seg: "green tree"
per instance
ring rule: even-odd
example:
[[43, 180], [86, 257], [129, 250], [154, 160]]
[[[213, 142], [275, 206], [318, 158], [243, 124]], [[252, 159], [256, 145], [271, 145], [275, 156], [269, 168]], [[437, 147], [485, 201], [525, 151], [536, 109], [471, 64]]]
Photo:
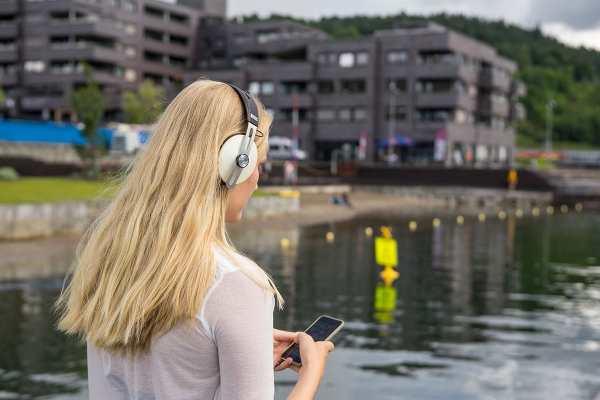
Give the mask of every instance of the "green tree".
[[155, 85], [151, 79], [145, 79], [136, 92], [130, 91], [123, 92], [122, 109], [125, 114], [125, 121], [128, 123], [140, 124], [151, 123], [157, 119], [164, 109], [165, 95], [165, 88]]
[[98, 84], [94, 81], [91, 67], [86, 63], [84, 66], [84, 73], [86, 80], [86, 85], [78, 89], [71, 94], [70, 99], [71, 104], [76, 113], [79, 120], [84, 126], [82, 134], [87, 140], [87, 144], [80, 153], [89, 164], [88, 175], [95, 177], [99, 176], [99, 169], [97, 161], [100, 152], [103, 146], [101, 137], [98, 133], [98, 129], [100, 125], [100, 120], [104, 112], [107, 101], [104, 97]]

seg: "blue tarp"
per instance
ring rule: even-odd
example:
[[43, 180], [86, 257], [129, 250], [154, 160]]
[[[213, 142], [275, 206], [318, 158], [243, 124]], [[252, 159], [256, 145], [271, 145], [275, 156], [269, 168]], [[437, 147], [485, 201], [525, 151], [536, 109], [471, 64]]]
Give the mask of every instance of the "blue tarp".
[[[82, 145], [87, 143], [87, 139], [82, 136], [80, 130], [76, 127], [70, 124], [59, 124], [52, 122], [18, 121], [14, 121], [0, 120], [0, 140], [48, 143], [69, 143]], [[110, 140], [112, 136], [113, 131], [103, 128], [99, 128], [98, 133], [103, 136], [107, 146], [110, 144]]]

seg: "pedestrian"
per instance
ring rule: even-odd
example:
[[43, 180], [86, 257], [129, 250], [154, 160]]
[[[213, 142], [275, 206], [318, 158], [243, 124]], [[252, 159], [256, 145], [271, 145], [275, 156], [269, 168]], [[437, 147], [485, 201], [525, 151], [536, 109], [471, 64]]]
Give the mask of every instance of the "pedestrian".
[[[299, 374], [299, 378], [289, 399], [312, 399], [322, 378], [327, 355], [333, 348], [332, 342], [314, 342], [310, 335], [273, 330], [273, 311], [276, 297], [281, 307], [283, 301], [271, 278], [247, 257], [236, 251], [228, 239], [225, 224], [240, 221], [243, 208], [257, 187], [260, 166], [266, 161], [269, 128], [273, 119], [257, 100], [231, 85], [201, 79], [187, 86], [169, 105], [156, 123], [146, 147], [140, 153], [115, 199], [85, 234], [73, 271], [57, 303], [61, 311], [59, 329], [87, 340], [89, 394], [91, 399], [274, 399], [274, 367], [284, 349], [294, 341], [300, 344], [302, 367], [293, 367]], [[276, 369], [290, 367], [291, 357]]]
[[509, 171], [507, 179], [508, 181], [509, 190], [512, 191], [516, 189], [516, 186], [518, 182], [517, 171], [513, 168], [512, 167]]

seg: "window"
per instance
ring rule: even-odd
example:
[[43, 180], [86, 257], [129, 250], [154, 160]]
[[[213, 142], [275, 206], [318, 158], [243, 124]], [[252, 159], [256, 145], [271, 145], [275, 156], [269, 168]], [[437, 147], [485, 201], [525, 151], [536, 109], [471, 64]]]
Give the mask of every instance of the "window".
[[343, 121], [350, 121], [352, 112], [351, 113], [351, 108], [339, 108], [338, 111], [338, 120]]
[[334, 82], [332, 81], [319, 81], [317, 85], [318, 93], [325, 94], [330, 94], [334, 92]]
[[466, 124], [468, 121], [468, 115], [467, 111], [461, 109], [457, 109], [455, 113], [455, 121], [458, 123], [462, 124]]
[[184, 15], [180, 15], [172, 13], [170, 15], [170, 20], [171, 22], [183, 25], [187, 25], [188, 23], [188, 18]]
[[127, 58], [135, 59], [137, 56], [137, 51], [136, 47], [132, 46], [127, 46], [124, 48], [124, 52]]
[[124, 74], [124, 79], [129, 82], [135, 82], [137, 79], [137, 73], [135, 69], [127, 68], [126, 67]]
[[468, 87], [468, 92], [469, 96], [476, 97], [478, 94], [478, 90], [477, 86], [473, 84], [469, 84]]
[[279, 92], [282, 94], [305, 93], [307, 89], [307, 82], [303, 81], [285, 81], [280, 83], [279, 88]]
[[144, 32], [144, 37], [152, 40], [162, 42], [164, 36], [162, 32], [146, 29]]
[[354, 120], [357, 121], [362, 121], [366, 120], [367, 114], [366, 109], [362, 107], [358, 107], [354, 109]]
[[447, 92], [451, 92], [455, 91], [456, 85], [454, 80], [420, 80], [416, 82], [416, 91], [419, 92], [432, 93]]
[[343, 107], [338, 109], [338, 120], [343, 122], [352, 121], [364, 121], [366, 118], [366, 111], [364, 107], [358, 107], [354, 108], [348, 107]]
[[260, 93], [260, 82], [256, 81], [250, 81], [248, 85], [248, 91], [255, 94], [255, 95], [259, 95]]
[[316, 116], [318, 121], [331, 121], [335, 120], [335, 113], [334, 109], [330, 108], [319, 108], [321, 109], [317, 109], [317, 111]]
[[420, 52], [418, 58], [418, 64], [427, 64], [448, 63], [453, 63], [455, 59], [454, 53], [450, 52], [446, 52], [442, 51], [443, 52]]
[[393, 50], [386, 53], [386, 61], [391, 64], [397, 64], [406, 63], [408, 60], [408, 52], [404, 50]]
[[126, 11], [133, 13], [136, 13], [137, 11], [137, 4], [135, 1], [131, 0], [127, 0], [125, 3], [125, 7]]
[[393, 113], [393, 115], [395, 120], [405, 120], [406, 118], [406, 107], [404, 106], [397, 106], [393, 108], [389, 106], [388, 105], [385, 109], [385, 119], [389, 121], [391, 118]]
[[188, 42], [188, 39], [185, 37], [174, 35], [171, 34], [169, 37], [169, 40], [171, 44], [174, 44], [180, 46], [187, 46]]
[[342, 68], [349, 68], [354, 67], [355, 63], [355, 57], [354, 53], [351, 53], [347, 52], [345, 53], [341, 53], [339, 57], [339, 66]]
[[337, 63], [337, 57], [336, 53], [328, 52], [325, 52], [317, 54], [317, 63], [321, 65], [333, 65]]
[[356, 65], [361, 66], [368, 65], [369, 63], [369, 53], [367, 52], [358, 52], [356, 55]]
[[366, 90], [366, 80], [342, 80], [341, 83], [340, 92], [344, 94], [364, 93]]
[[173, 66], [184, 67], [186, 66], [187, 61], [186, 59], [181, 57], [169, 56], [169, 65]]
[[275, 86], [273, 82], [269, 81], [265, 81], [261, 83], [261, 94], [264, 95], [273, 95], [275, 91]]
[[418, 109], [417, 112], [417, 120], [422, 121], [447, 121], [453, 119], [453, 111], [450, 109]]
[[27, 72], [32, 72], [39, 73], [44, 71], [45, 69], [45, 62], [40, 60], [29, 60], [24, 63], [24, 70]]
[[397, 91], [404, 92], [406, 91], [406, 79], [402, 78], [390, 78], [386, 80], [386, 84], [385, 89], [390, 92], [390, 84], [392, 83], [394, 84]]
[[257, 81], [251, 81], [248, 85], [248, 90], [256, 95], [272, 95], [274, 92], [274, 86], [273, 82], [269, 81], [265, 81], [261, 82]]
[[[283, 108], [276, 114], [280, 120], [285, 121], [292, 121], [293, 113], [293, 109], [289, 108]], [[299, 108], [298, 113], [299, 121], [305, 121], [309, 119], [309, 114], [308, 110], [304, 108]]]
[[115, 8], [119, 8], [120, 6], [120, 0], [108, 0], [108, 4], [112, 7]]

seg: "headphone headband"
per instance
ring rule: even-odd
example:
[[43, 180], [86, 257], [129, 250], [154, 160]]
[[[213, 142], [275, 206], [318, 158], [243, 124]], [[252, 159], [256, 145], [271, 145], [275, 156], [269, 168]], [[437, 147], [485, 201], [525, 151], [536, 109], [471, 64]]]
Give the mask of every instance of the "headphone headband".
[[258, 114], [258, 108], [253, 98], [246, 92], [231, 84], [228, 85], [233, 88], [241, 99], [243, 106], [247, 123], [255, 125], [257, 128], [259, 123]]

